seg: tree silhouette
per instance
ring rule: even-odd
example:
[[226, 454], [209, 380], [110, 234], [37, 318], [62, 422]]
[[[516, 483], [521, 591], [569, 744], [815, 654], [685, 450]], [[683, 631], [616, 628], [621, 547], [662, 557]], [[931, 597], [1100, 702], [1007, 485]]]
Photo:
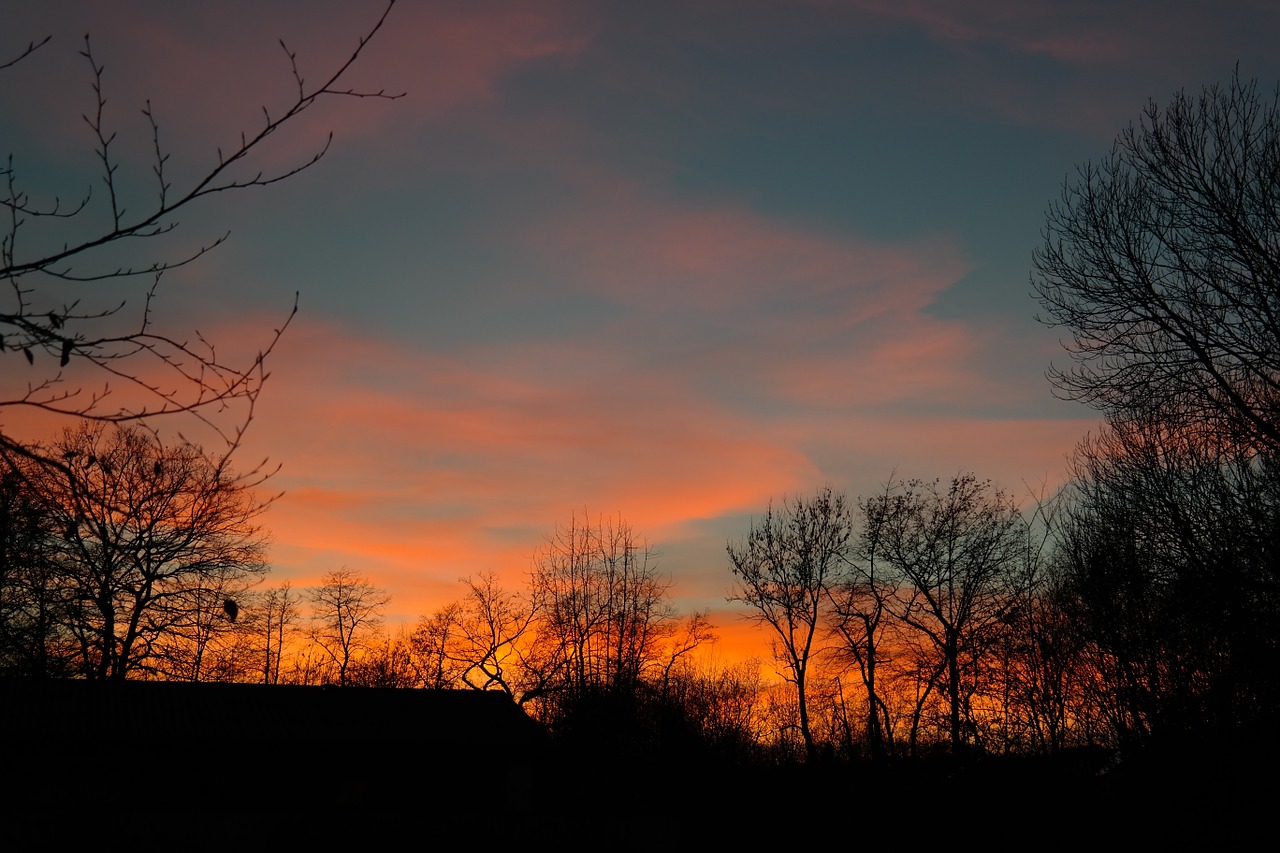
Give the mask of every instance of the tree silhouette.
[[301, 596], [293, 590], [290, 582], [286, 581], [278, 587], [259, 592], [253, 599], [254, 606], [251, 611], [248, 629], [254, 633], [257, 657], [259, 661], [258, 668], [262, 675], [262, 682], [268, 684], [279, 684], [281, 675], [281, 667], [286, 649], [296, 630], [295, 626], [300, 616]]
[[968, 701], [976, 687], [979, 663], [993, 645], [1021, 582], [1027, 553], [1021, 512], [1002, 490], [967, 473], [946, 482], [913, 480], [890, 487], [867, 503], [866, 515], [884, 563], [901, 576], [903, 590], [889, 604], [896, 618], [914, 631], [933, 655], [928, 687], [940, 682], [946, 693], [950, 742], [954, 752], [969, 743], [972, 720]]
[[622, 694], [633, 694], [637, 685], [661, 660], [664, 646], [677, 630], [678, 614], [668, 598], [671, 580], [658, 572], [656, 555], [625, 521], [592, 520], [584, 514], [557, 528], [537, 558], [531, 580], [532, 605], [540, 613], [539, 639], [545, 648], [544, 657], [555, 662], [562, 675], [561, 689], [572, 697], [599, 689]]
[[1159, 420], [1116, 422], [1081, 444], [1073, 460], [1074, 475], [1058, 547], [1061, 577], [1071, 595], [1072, 615], [1089, 640], [1086, 651], [1105, 691], [1103, 705], [1117, 740], [1129, 747], [1160, 737], [1228, 737], [1234, 732], [1264, 733], [1274, 721], [1280, 686], [1275, 674], [1280, 666], [1280, 579], [1276, 572], [1276, 534], [1280, 529], [1280, 476], [1271, 457], [1260, 458], [1231, 441], [1213, 443], [1197, 431], [1190, 435]]
[[463, 617], [463, 605], [458, 602], [449, 602], [429, 616], [421, 616], [410, 637], [411, 656], [423, 686], [430, 689], [451, 689], [459, 686], [462, 674], [471, 663], [457, 651], [459, 644], [466, 642], [459, 623]]
[[339, 686], [348, 684], [348, 671], [357, 654], [364, 649], [372, 634], [382, 623], [382, 610], [391, 598], [386, 591], [371, 584], [367, 578], [347, 568], [341, 568], [325, 575], [320, 586], [311, 590], [309, 595], [312, 605], [312, 621], [311, 638], [325, 656], [337, 669]]
[[1035, 254], [1031, 283], [1044, 310], [1044, 323], [1065, 328], [1073, 335], [1066, 347], [1074, 363], [1069, 369], [1052, 368], [1050, 375], [1059, 393], [1123, 418], [1157, 405], [1171, 418], [1202, 424], [1273, 453], [1280, 449], [1280, 178], [1280, 91], [1265, 97], [1254, 81], [1242, 81], [1236, 73], [1227, 86], [1209, 86], [1196, 97], [1179, 91], [1164, 108], [1149, 102], [1138, 123], [1121, 132], [1108, 157], [1081, 166], [1048, 212], [1043, 244]]
[[[48, 531], [43, 558], [44, 595], [55, 603], [57, 629], [73, 637], [77, 648], [75, 668], [88, 679], [122, 679], [139, 670], [167, 672], [180, 646], [187, 660], [182, 678], [199, 678], [200, 656], [213, 634], [230, 624], [225, 602], [266, 571], [264, 537], [254, 521], [267, 507], [223, 460], [211, 458], [194, 445], [165, 446], [143, 429], [86, 423], [63, 433], [60, 439], [21, 456], [3, 448], [4, 462], [31, 486]], [[61, 459], [60, 469], [38, 464], [31, 457]]]
[[30, 482], [17, 471], [0, 467], [0, 675], [45, 677], [67, 675], [73, 665], [75, 652], [62, 619], [61, 594], [54, 580], [56, 569], [52, 559], [56, 537], [53, 520], [43, 507], [43, 500]]
[[845, 497], [826, 486], [811, 497], [784, 498], [777, 510], [771, 504], [760, 522], [753, 522], [745, 540], [739, 544], [729, 542], [726, 548], [738, 585], [728, 600], [742, 602], [754, 609], [749, 618], [769, 627], [776, 660], [782, 665], [781, 675], [797, 689], [799, 725], [807, 756], [813, 758], [817, 749], [810, 718], [808, 678], [829, 606], [829, 587], [837, 582], [846, 566], [853, 527]]
[[891, 601], [898, 595], [902, 577], [881, 559], [881, 537], [885, 531], [884, 515], [892, 506], [891, 502], [874, 499], [858, 501], [858, 534], [851, 548], [848, 568], [828, 584], [828, 594], [832, 602], [831, 624], [835, 633], [842, 641], [842, 651], [852, 659], [865, 690], [867, 706], [866, 734], [873, 761], [882, 760], [892, 738], [888, 707], [881, 693], [878, 677], [882, 662], [887, 655], [884, 646]]
[[519, 702], [543, 684], [545, 673], [531, 660], [531, 650], [525, 640], [533, 631], [538, 611], [520, 595], [503, 589], [491, 572], [464, 579], [468, 592], [456, 623], [455, 641], [451, 653], [455, 661], [464, 667], [457, 678], [468, 688], [478, 690], [500, 690]]

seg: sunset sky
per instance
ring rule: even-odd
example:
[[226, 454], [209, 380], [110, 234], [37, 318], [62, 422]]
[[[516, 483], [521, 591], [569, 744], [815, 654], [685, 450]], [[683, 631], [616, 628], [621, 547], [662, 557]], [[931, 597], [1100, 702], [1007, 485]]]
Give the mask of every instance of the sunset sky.
[[[408, 623], [461, 595], [460, 577], [491, 570], [518, 586], [545, 537], [577, 512], [626, 519], [659, 553], [681, 609], [710, 608], [730, 651], [746, 650], [724, 549], [774, 500], [829, 484], [854, 496], [872, 493], [890, 476], [944, 478], [969, 469], [1020, 497], [1061, 482], [1070, 449], [1097, 421], [1092, 411], [1053, 398], [1043, 371], [1061, 355], [1058, 332], [1039, 325], [1027, 278], [1048, 205], [1077, 164], [1102, 156], [1149, 99], [1227, 79], [1235, 67], [1270, 90], [1280, 81], [1280, 4], [1269, 2], [834, 0], [803, 2], [404, 2], [346, 81], [353, 88], [406, 93], [400, 100], [323, 99], [260, 154], [253, 171], [304, 163], [332, 129], [334, 144], [318, 165], [277, 186], [219, 198], [185, 213], [168, 243], [131, 247], [147, 260], [231, 234], [224, 246], [164, 278], [157, 317], [184, 336], [197, 329], [229, 353], [264, 346], [300, 292], [300, 312], [268, 362], [272, 373], [239, 458], [248, 467], [264, 456], [283, 467], [269, 485], [285, 494], [262, 520], [272, 535], [273, 580], [303, 586], [345, 565], [392, 592], [391, 621]], [[94, 107], [84, 33], [101, 65], [127, 195], [140, 210], [154, 196], [149, 128], [139, 109], [151, 99], [175, 185], [206, 168], [240, 136], [287, 106], [293, 84], [283, 38], [309, 82], [339, 66], [381, 12], [383, 2], [44, 3], [6, 3], [0, 63], [47, 34], [53, 41], [0, 76], [0, 154], [14, 152], [14, 173], [36, 198], [78, 198], [96, 180], [93, 138], [81, 115]], [[29, 379], [11, 353], [2, 366], [5, 389]], [[4, 411], [0, 426], [19, 435], [34, 428], [23, 413]]]

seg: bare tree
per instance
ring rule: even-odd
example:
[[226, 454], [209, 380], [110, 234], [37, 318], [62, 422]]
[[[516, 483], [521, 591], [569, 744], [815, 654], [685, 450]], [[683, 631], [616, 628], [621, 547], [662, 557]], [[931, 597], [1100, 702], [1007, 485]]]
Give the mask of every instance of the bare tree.
[[[231, 621], [232, 596], [266, 571], [264, 536], [254, 522], [267, 506], [223, 460], [213, 460], [192, 444], [167, 447], [141, 429], [88, 424], [65, 432], [58, 441], [21, 456], [0, 448], [4, 463], [21, 472], [40, 497], [40, 507], [54, 531], [49, 561], [63, 625], [76, 637], [80, 672], [90, 678], [124, 678], [135, 670], [157, 667], [158, 645], [190, 632], [190, 641], [207, 643], [210, 633]], [[33, 462], [32, 456], [60, 458], [61, 470]]]
[[[213, 343], [196, 334], [156, 326], [153, 304], [165, 275], [197, 259], [227, 239], [227, 233], [173, 250], [176, 217], [210, 198], [276, 184], [317, 163], [329, 148], [331, 136], [305, 161], [273, 171], [254, 164], [268, 139], [328, 97], [395, 98], [400, 95], [347, 88], [342, 81], [384, 24], [395, 1], [391, 0], [346, 59], [314, 83], [305, 82], [295, 55], [281, 42], [297, 89], [292, 100], [273, 109], [264, 105], [261, 125], [238, 134], [239, 141], [190, 178], [178, 179], [161, 137], [161, 121], [149, 101], [140, 110], [154, 150], [150, 190], [126, 182], [115, 147], [116, 133], [107, 114], [107, 78], [87, 36], [81, 50], [97, 102], [85, 117], [102, 185], [86, 189], [80, 199], [66, 202], [44, 188], [26, 186], [14, 156], [0, 157], [0, 278], [9, 293], [0, 305], [0, 358], [7, 358], [4, 374], [14, 387], [0, 393], [0, 408], [22, 406], [72, 418], [114, 423], [144, 422], [159, 416], [186, 413], [213, 427], [232, 450], [238, 445], [266, 377], [265, 361], [293, 314], [269, 336], [257, 356], [239, 364], [219, 356]], [[49, 42], [49, 38], [15, 49], [0, 70], [28, 61]], [[16, 456], [36, 452], [0, 431], [0, 445]], [[237, 403], [239, 415], [228, 424], [225, 412]], [[42, 459], [67, 471], [62, 458]]]
[[456, 651], [461, 631], [460, 623], [464, 606], [458, 602], [450, 602], [430, 616], [422, 616], [410, 637], [411, 659], [419, 675], [420, 682], [428, 689], [451, 689], [461, 686], [461, 676], [469, 664], [460, 660]]
[[301, 596], [293, 590], [290, 582], [286, 581], [279, 586], [258, 594], [253, 612], [253, 628], [259, 648], [258, 653], [263, 684], [276, 684], [280, 682], [281, 663], [300, 616]]
[[1274, 726], [1280, 694], [1280, 578], [1277, 572], [1276, 533], [1280, 528], [1280, 473], [1273, 459], [1233, 442], [1185, 432], [1158, 419], [1111, 423], [1106, 430], [1081, 443], [1072, 462], [1073, 477], [1058, 532], [1057, 567], [1068, 613], [1079, 632], [1090, 668], [1097, 707], [1104, 709], [1113, 737], [1124, 747], [1142, 745], [1150, 739], [1262, 736]]
[[492, 573], [482, 573], [478, 576], [461, 579], [468, 592], [461, 601], [451, 602], [431, 616], [422, 618], [410, 638], [410, 649], [425, 685], [436, 689], [462, 687], [477, 690], [495, 690], [503, 692], [520, 704], [541, 692], [549, 673], [533, 663], [537, 609], [521, 594], [504, 589]]
[[1047, 325], [1065, 327], [1073, 336], [1066, 346], [1074, 365], [1049, 373], [1059, 392], [1122, 418], [1158, 405], [1171, 417], [1202, 424], [1273, 453], [1280, 449], [1280, 171], [1280, 91], [1263, 96], [1255, 82], [1243, 82], [1236, 73], [1227, 86], [1208, 86], [1197, 97], [1179, 91], [1164, 108], [1150, 102], [1137, 123], [1121, 133], [1107, 158], [1081, 166], [1048, 212], [1043, 245], [1035, 254], [1032, 285], [1044, 309]]
[[1068, 746], [1109, 740], [1099, 736], [1101, 727], [1091, 727], [1090, 720], [1098, 715], [1088, 706], [1087, 685], [1096, 684], [1103, 670], [1086, 665], [1087, 634], [1077, 616], [1070, 587], [1060, 577], [1040, 586], [1008, 614], [1009, 629], [1001, 639], [999, 668], [1004, 690], [1006, 751], [1056, 753]]
[[259, 576], [222, 574], [209, 578], [206, 583], [193, 586], [184, 593], [181, 610], [183, 616], [158, 635], [152, 647], [150, 668], [160, 677], [170, 680], [195, 681], [242, 681], [254, 674], [253, 657], [247, 633], [240, 622], [243, 604], [247, 601], [252, 586], [261, 580]]
[[563, 686], [571, 695], [599, 689], [628, 694], [663, 660], [666, 645], [677, 631], [680, 617], [668, 597], [671, 581], [657, 571], [656, 556], [627, 523], [602, 519], [593, 522], [585, 515], [557, 528], [536, 561], [531, 581], [533, 606], [538, 608], [544, 660], [557, 661], [564, 677]]
[[386, 591], [370, 584], [367, 578], [346, 567], [326, 574], [320, 586], [311, 590], [309, 596], [313, 608], [311, 636], [314, 643], [336, 667], [339, 686], [348, 684], [348, 671], [356, 655], [364, 649], [382, 622], [382, 610], [391, 598]]
[[43, 508], [44, 500], [31, 483], [17, 472], [0, 467], [0, 675], [38, 677], [65, 676], [74, 671], [75, 645], [65, 623], [62, 591], [57, 582], [57, 572], [53, 558], [57, 536], [53, 520]]
[[452, 653], [453, 658], [465, 667], [459, 677], [462, 683], [474, 690], [500, 690], [518, 701], [540, 681], [538, 668], [529, 666], [529, 649], [525, 640], [532, 631], [538, 613], [536, 608], [518, 594], [502, 589], [490, 572], [474, 578], [463, 579], [468, 591], [458, 623], [457, 642]]
[[352, 661], [347, 674], [347, 683], [354, 686], [388, 688], [415, 688], [421, 686], [420, 674], [414, 665], [410, 637], [403, 629], [392, 635], [384, 634], [369, 642], [363, 655]]
[[[990, 649], [1022, 581], [1026, 555], [1024, 524], [1020, 510], [1001, 489], [963, 473], [946, 484], [916, 480], [890, 486], [864, 506], [864, 513], [884, 563], [902, 576], [902, 592], [889, 600], [895, 617], [915, 632], [921, 651], [933, 653], [922, 657], [922, 672], [929, 671], [920, 693], [927, 695], [940, 680], [947, 694], [947, 728], [954, 751], [969, 743], [972, 723], [969, 701], [977, 687], [978, 665]], [[917, 700], [917, 720], [922, 707], [923, 696]]]
[[785, 499], [777, 510], [771, 504], [762, 520], [752, 524], [744, 543], [726, 545], [737, 587], [728, 600], [744, 602], [754, 610], [749, 617], [771, 628], [774, 657], [782, 665], [781, 675], [796, 688], [800, 731], [808, 758], [816, 754], [816, 745], [811, 728], [808, 679], [829, 607], [829, 586], [838, 581], [847, 564], [853, 522], [844, 495], [825, 487], [810, 498]]
[[724, 666], [712, 660], [681, 658], [673, 666], [667, 677], [665, 697], [670, 706], [680, 711], [686, 724], [695, 731], [700, 747], [722, 760], [747, 762], [755, 758], [764, 735], [760, 706], [763, 689], [759, 661], [754, 659]]
[[898, 594], [901, 576], [881, 560], [881, 539], [885, 531], [884, 516], [890, 503], [874, 498], [857, 502], [860, 532], [850, 549], [848, 569], [827, 585], [832, 606], [831, 623], [833, 631], [841, 639], [841, 651], [853, 660], [864, 688], [867, 706], [866, 735], [873, 762], [883, 759], [892, 737], [888, 706], [881, 694], [878, 678], [881, 663], [887, 655], [882, 647], [890, 604]]

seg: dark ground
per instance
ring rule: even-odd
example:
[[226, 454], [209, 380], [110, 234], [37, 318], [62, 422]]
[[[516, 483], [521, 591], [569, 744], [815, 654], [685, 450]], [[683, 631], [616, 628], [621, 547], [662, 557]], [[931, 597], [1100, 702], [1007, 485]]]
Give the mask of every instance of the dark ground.
[[4, 791], [0, 809], [11, 839], [51, 842], [67, 831], [114, 834], [127, 827], [133, 849], [212, 849], [248, 841], [315, 839], [323, 850], [352, 844], [472, 850], [597, 850], [842, 849], [868, 846], [912, 849], [953, 844], [999, 849], [1064, 849], [1079, 845], [1145, 849], [1154, 844], [1267, 847], [1280, 810], [1273, 749], [1171, 748], [1121, 760], [1100, 751], [1050, 758], [938, 759], [877, 769], [864, 765], [745, 766], [683, 749], [637, 751], [608, 741], [555, 742], [503, 696], [476, 692], [132, 682], [0, 682]]

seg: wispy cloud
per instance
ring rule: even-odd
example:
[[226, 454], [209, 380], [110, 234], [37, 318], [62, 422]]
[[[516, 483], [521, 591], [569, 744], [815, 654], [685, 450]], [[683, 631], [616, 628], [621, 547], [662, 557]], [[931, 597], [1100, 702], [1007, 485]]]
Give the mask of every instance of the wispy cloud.
[[[252, 138], [269, 118], [278, 118], [300, 95], [291, 64], [292, 53], [306, 93], [311, 93], [346, 62], [387, 4], [315, 3], [305, 7], [246, 4], [244, 8], [180, 8], [134, 0], [99, 8], [89, 4], [81, 10], [27, 7], [5, 22], [25, 42], [52, 34], [53, 41], [10, 73], [5, 94], [22, 95], [4, 103], [9, 121], [60, 144], [67, 141], [70, 154], [92, 144], [80, 114], [93, 110], [90, 64], [78, 54], [90, 32], [96, 61], [103, 66], [108, 125], [119, 133], [116, 155], [146, 163], [151, 154], [151, 134], [139, 110], [149, 101], [161, 127], [161, 144], [182, 155], [166, 165], [175, 174], [216, 161], [216, 151], [233, 152], [243, 133]], [[330, 134], [347, 141], [407, 133], [461, 109], [500, 97], [501, 83], [513, 72], [538, 62], [571, 62], [592, 39], [593, 21], [568, 3], [478, 5], [435, 1], [430, 4], [398, 4], [385, 25], [336, 87], [338, 91], [405, 93], [398, 109], [379, 108], [358, 97], [326, 96], [271, 138], [250, 168], [272, 169], [293, 165], [320, 149]]]

